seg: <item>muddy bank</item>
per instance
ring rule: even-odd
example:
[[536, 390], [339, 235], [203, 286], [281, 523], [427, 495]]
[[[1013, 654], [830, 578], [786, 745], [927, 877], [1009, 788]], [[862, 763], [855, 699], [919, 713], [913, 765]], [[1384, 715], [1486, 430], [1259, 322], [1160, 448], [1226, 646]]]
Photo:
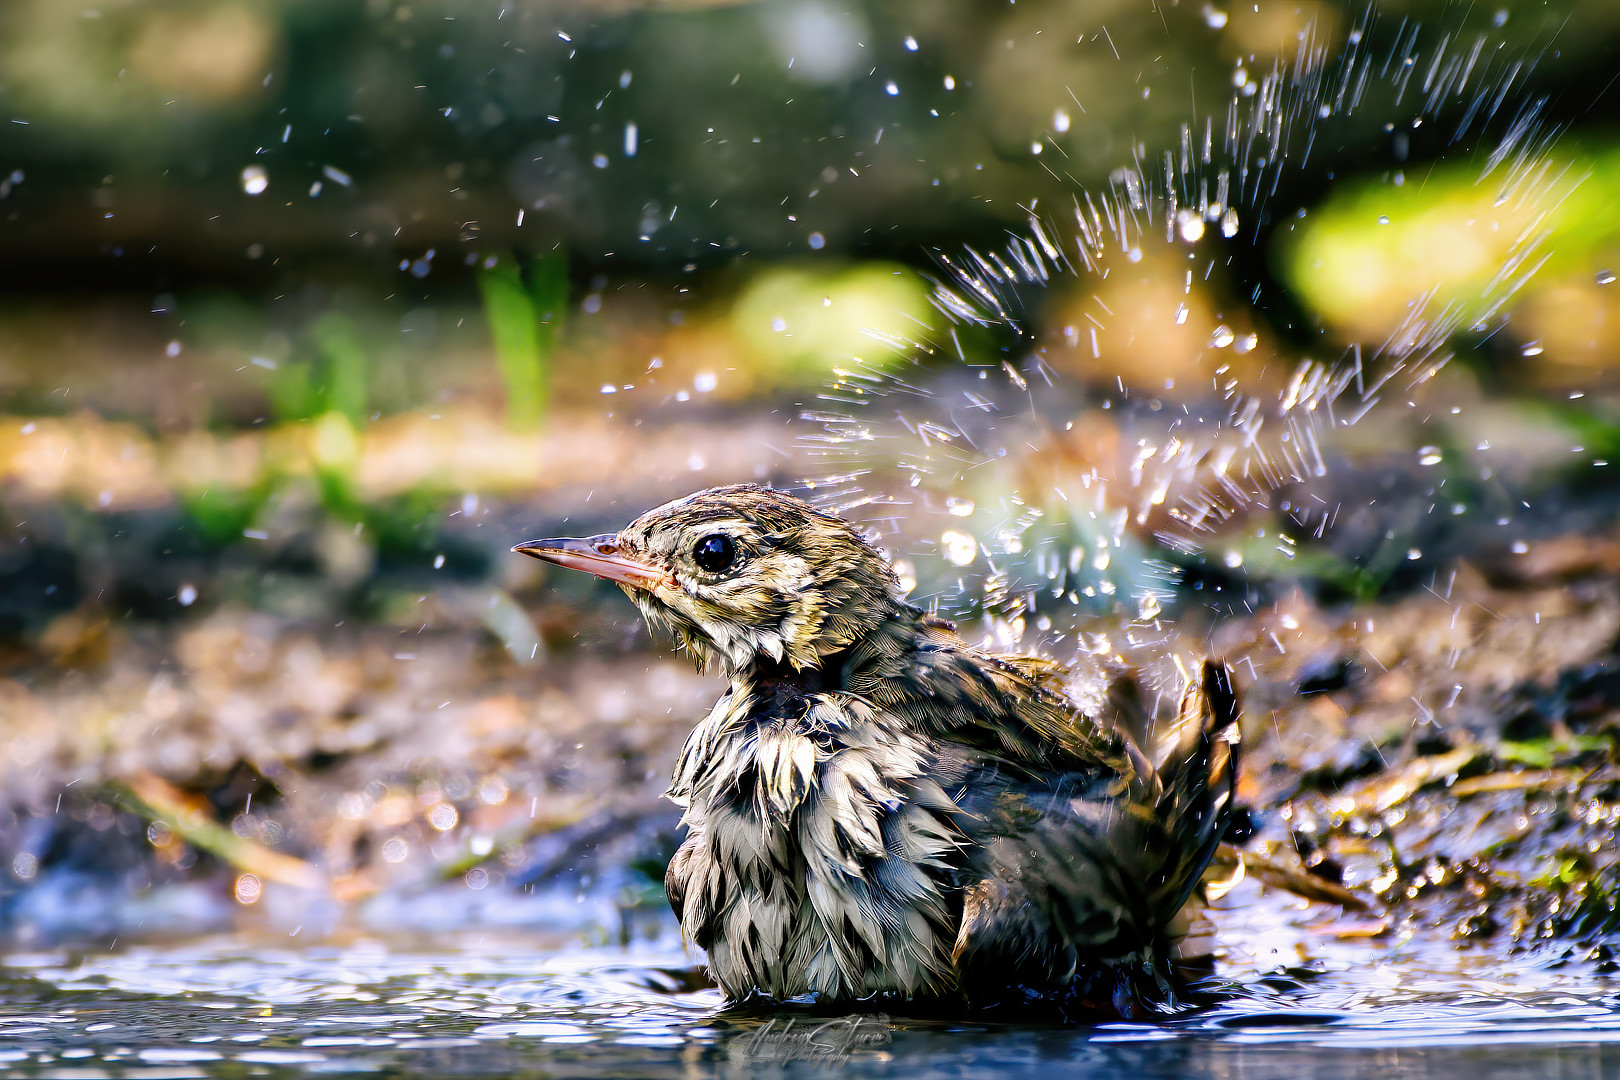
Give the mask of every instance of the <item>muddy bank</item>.
[[[660, 797], [681, 738], [721, 689], [648, 636], [616, 590], [544, 574], [511, 580], [512, 591], [464, 582], [423, 588], [368, 622], [215, 603], [171, 619], [111, 620], [72, 610], [50, 618], [29, 649], [13, 648], [0, 684], [0, 744], [6, 748], [0, 830], [0, 917], [12, 941], [128, 936], [242, 924], [328, 929], [525, 923], [608, 937], [662, 926], [661, 867], [675, 838], [676, 810]], [[1232, 837], [1261, 883], [1319, 894], [1326, 934], [1437, 935], [1495, 948], [1600, 944], [1617, 930], [1614, 825], [1620, 818], [1620, 771], [1613, 766], [1620, 709], [1620, 533], [1543, 540], [1522, 553], [1458, 560], [1426, 586], [1375, 602], [1330, 604], [1297, 590], [1213, 628], [1208, 647], [1231, 658], [1244, 682], [1247, 826]]]

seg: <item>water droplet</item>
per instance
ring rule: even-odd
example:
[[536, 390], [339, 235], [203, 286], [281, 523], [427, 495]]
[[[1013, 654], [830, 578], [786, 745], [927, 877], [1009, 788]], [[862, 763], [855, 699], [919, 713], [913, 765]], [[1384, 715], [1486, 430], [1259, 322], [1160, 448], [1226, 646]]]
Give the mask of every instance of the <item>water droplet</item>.
[[442, 832], [454, 829], [459, 820], [459, 814], [454, 806], [448, 803], [439, 803], [432, 808], [428, 815], [430, 823], [434, 829]]
[[1614, 283], [1616, 279], [1616, 274], [1611, 270], [1600, 270], [1596, 276], [1596, 283], [1601, 286], [1608, 285]]
[[177, 599], [181, 606], [188, 607], [195, 603], [198, 595], [197, 589], [192, 585], [188, 583], [182, 585], [179, 590], [177, 595]]
[[1211, 346], [1217, 348], [1224, 348], [1231, 345], [1236, 340], [1236, 336], [1231, 329], [1224, 325], [1218, 325], [1211, 336]]
[[1223, 237], [1230, 238], [1236, 235], [1239, 227], [1239, 220], [1236, 210], [1232, 208], [1228, 208], [1221, 217], [1221, 230]]
[[240, 175], [241, 186], [244, 193], [250, 196], [257, 196], [263, 193], [268, 188], [268, 176], [266, 171], [262, 166], [253, 165], [244, 168]]
[[617, 393], [617, 386], [609, 383], [610, 384], [603, 384], [600, 389], [600, 393], [605, 394], [613, 394]]
[[912, 563], [907, 560], [898, 560], [892, 565], [904, 592], [909, 593], [916, 589], [917, 585], [916, 571]]
[[914, 36], [907, 35], [904, 40], [904, 45], [907, 50], [913, 52], [918, 51], [918, 43]]
[[1440, 463], [1443, 459], [1441, 448], [1430, 445], [1420, 448], [1419, 455], [1419, 464], [1425, 466], [1432, 466]]
[[1377, 219], [1377, 224], [1384, 225], [1390, 224], [1390, 218], [1386, 215], [1380, 215]]
[[1241, 552], [1233, 550], [1226, 553], [1223, 558], [1223, 562], [1225, 566], [1232, 569], [1236, 569], [1242, 567], [1244, 563], [1244, 557]]
[[1184, 209], [1177, 212], [1177, 221], [1181, 238], [1186, 242], [1193, 243], [1201, 239], [1205, 230], [1205, 225], [1201, 214], [1195, 210]]
[[467, 872], [464, 878], [465, 883], [469, 889], [476, 891], [484, 889], [489, 884], [489, 874], [481, 868], [473, 868]]
[[1422, 553], [1420, 549], [1413, 548], [1408, 550], [1406, 557], [1410, 561], [1417, 561], [1422, 557]]
[[1545, 351], [1539, 341], [1531, 341], [1524, 344], [1521, 350], [1521, 355], [1528, 357], [1540, 356]]
[[1202, 9], [1202, 15], [1207, 26], [1214, 29], [1220, 29], [1226, 26], [1229, 18], [1228, 13], [1217, 9], [1212, 4], [1205, 4]]
[[1516, 541], [1509, 547], [1513, 554], [1526, 554], [1529, 549], [1529, 545], [1523, 541]]
[[436, 555], [433, 564], [433, 569], [442, 569], [445, 564], [446, 558], [444, 554], [441, 553]]
[[1175, 315], [1175, 321], [1177, 325], [1184, 325], [1187, 321], [1189, 310], [1187, 304], [1183, 303], [1178, 306]]
[[255, 874], [245, 873], [239, 876], [235, 882], [234, 891], [235, 898], [240, 904], [249, 905], [256, 903], [262, 895], [262, 885], [260, 880]]
[[712, 373], [704, 372], [695, 376], [693, 384], [696, 391], [703, 393], [712, 391], [716, 388], [717, 382], [717, 377]]
[[949, 513], [953, 516], [964, 517], [971, 516], [975, 510], [975, 504], [973, 500], [968, 498], [950, 497], [945, 500], [945, 504]]
[[940, 535], [944, 556], [953, 566], [966, 566], [973, 562], [977, 553], [977, 542], [972, 536], [953, 530], [947, 530]]
[[885, 86], [885, 91], [888, 96], [898, 96], [900, 91], [898, 85], [893, 81], [888, 81]]
[[1236, 344], [1236, 351], [1240, 353], [1246, 353], [1257, 347], [1258, 343], [1258, 334], [1252, 332], [1239, 338]]
[[1069, 131], [1071, 124], [1071, 117], [1067, 109], [1063, 108], [1059, 108], [1055, 110], [1053, 118], [1053, 127], [1056, 132], [1063, 133]]
[[1031, 153], [1034, 155], [1038, 155], [1042, 153], [1043, 145], [1040, 141], [1031, 142]]
[[953, 76], [946, 74], [943, 79], [943, 86], [947, 91], [954, 90], [956, 86], [956, 83]]
[[820, 250], [824, 247], [826, 242], [823, 234], [819, 232], [813, 232], [809, 235], [808, 242], [812, 250]]
[[382, 855], [385, 861], [392, 863], [399, 863], [405, 860], [408, 854], [408, 844], [402, 838], [394, 837], [385, 842], [382, 848]]
[[636, 156], [638, 148], [638, 125], [633, 122], [625, 124], [623, 145], [625, 157], [632, 158]]

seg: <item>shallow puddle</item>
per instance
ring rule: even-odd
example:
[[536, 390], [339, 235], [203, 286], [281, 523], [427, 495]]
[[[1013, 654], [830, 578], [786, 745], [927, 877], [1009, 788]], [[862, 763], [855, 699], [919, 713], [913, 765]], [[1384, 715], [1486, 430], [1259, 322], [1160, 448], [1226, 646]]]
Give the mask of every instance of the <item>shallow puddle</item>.
[[[875, 1076], [991, 1076], [1078, 1071], [1090, 1077], [1378, 1077], [1382, 1078], [1593, 1077], [1620, 1074], [1620, 984], [1591, 970], [1494, 963], [1437, 949], [1438, 956], [1382, 942], [1328, 946], [1306, 966], [1251, 971], [1226, 1004], [1163, 1024], [1109, 1024], [1072, 1028], [916, 1020], [893, 1016], [728, 1018], [717, 990], [702, 988], [701, 967], [678, 946], [546, 949], [517, 938], [488, 936], [423, 948], [376, 940], [294, 949], [234, 938], [83, 953], [11, 954], [0, 967], [0, 1068], [12, 1075], [65, 1078], [283, 1076], [329, 1074], [618, 1077], [776, 1074], [828, 1068]], [[1244, 952], [1239, 964], [1264, 964], [1265, 956]]]

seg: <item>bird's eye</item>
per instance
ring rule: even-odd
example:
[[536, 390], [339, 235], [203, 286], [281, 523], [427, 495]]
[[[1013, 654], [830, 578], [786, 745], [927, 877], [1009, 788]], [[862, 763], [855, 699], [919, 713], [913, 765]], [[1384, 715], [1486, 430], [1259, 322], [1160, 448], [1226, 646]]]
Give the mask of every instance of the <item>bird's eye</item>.
[[712, 534], [699, 539], [693, 551], [693, 558], [698, 567], [709, 573], [720, 573], [731, 567], [736, 560], [736, 548], [733, 540], [725, 534]]

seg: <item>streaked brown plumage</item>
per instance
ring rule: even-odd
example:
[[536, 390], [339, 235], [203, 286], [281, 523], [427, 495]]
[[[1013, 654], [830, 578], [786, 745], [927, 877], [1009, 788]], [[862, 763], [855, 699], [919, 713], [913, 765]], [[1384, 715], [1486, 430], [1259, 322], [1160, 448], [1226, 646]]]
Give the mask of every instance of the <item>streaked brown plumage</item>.
[[652, 623], [670, 630], [698, 661], [726, 673], [732, 685], [685, 742], [669, 793], [684, 809], [688, 835], [667, 868], [666, 891], [685, 933], [707, 951], [713, 975], [730, 998], [815, 996], [830, 1001], [883, 997], [989, 1002], [1034, 994], [1136, 1012], [1174, 1002], [1167, 960], [1172, 922], [1191, 895], [1225, 828], [1237, 766], [1236, 701], [1228, 668], [1209, 662], [1185, 690], [1175, 734], [1156, 765], [1137, 747], [1148, 724], [1134, 678], [1117, 672], [1090, 711], [1077, 706], [1068, 668], [1047, 659], [986, 653], [907, 601], [894, 571], [851, 525], [780, 492], [744, 485], [699, 492], [650, 511], [613, 536], [528, 542], [513, 550], [617, 581]]

